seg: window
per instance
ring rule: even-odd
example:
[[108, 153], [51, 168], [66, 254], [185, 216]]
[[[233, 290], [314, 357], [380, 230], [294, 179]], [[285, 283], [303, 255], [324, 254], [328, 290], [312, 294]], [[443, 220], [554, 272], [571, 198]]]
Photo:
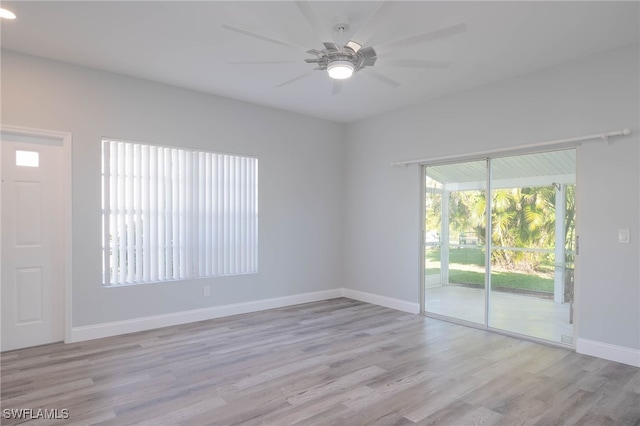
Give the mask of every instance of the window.
[[257, 183], [257, 158], [177, 148], [157, 146], [103, 139], [103, 262], [104, 284], [112, 286], [162, 281], [257, 273], [257, 235], [258, 230]]
[[39, 167], [39, 152], [35, 151], [30, 151], [16, 150], [16, 166], [35, 167]]

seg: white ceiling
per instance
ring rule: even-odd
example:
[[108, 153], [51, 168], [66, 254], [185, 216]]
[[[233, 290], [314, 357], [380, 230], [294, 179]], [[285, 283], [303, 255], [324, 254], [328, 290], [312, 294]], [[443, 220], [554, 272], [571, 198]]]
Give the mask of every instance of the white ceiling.
[[[277, 85], [312, 70], [314, 65], [305, 63], [303, 59], [312, 57], [304, 52], [222, 29], [223, 23], [256, 33], [320, 50], [326, 38], [314, 31], [294, 1], [271, 2], [215, 1], [182, 2], [178, 1], [100, 2], [91, 1], [61, 2], [4, 1], [2, 5], [16, 13], [17, 20], [1, 22], [2, 48], [137, 77], [340, 122], [349, 122], [546, 67], [602, 51], [639, 43], [639, 2], [436, 2], [430, 1], [386, 2], [377, 17], [364, 24], [380, 6], [380, 2], [314, 1], [309, 3], [328, 33], [338, 37], [331, 29], [332, 17], [348, 16], [352, 27], [344, 41], [357, 32], [356, 41], [373, 46], [462, 22], [467, 24], [466, 32], [443, 39], [391, 51], [378, 48], [379, 59], [373, 69], [403, 84], [396, 89], [369, 76], [366, 68], [345, 83], [340, 94], [332, 95], [332, 82], [325, 71], [315, 71], [305, 78], [282, 87]], [[452, 61], [446, 69], [420, 69], [385, 66], [385, 58]], [[232, 64], [233, 61], [292, 61], [278, 64]]]

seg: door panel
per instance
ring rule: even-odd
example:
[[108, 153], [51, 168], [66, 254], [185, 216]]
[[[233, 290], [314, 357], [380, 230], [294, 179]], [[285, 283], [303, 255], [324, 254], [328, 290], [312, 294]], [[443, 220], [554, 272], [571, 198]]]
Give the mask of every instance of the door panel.
[[572, 343], [573, 329], [570, 319], [570, 304], [564, 302], [564, 266], [571, 253], [574, 216], [573, 208], [567, 209], [567, 205], [572, 205], [573, 193], [571, 189], [575, 183], [575, 150], [567, 150], [506, 157], [491, 160], [492, 228], [489, 318], [489, 326], [495, 328], [559, 343]]
[[41, 182], [25, 181], [15, 181], [14, 186], [15, 200], [10, 204], [14, 209], [13, 215], [15, 219], [14, 237], [16, 247], [27, 246], [42, 246], [41, 233], [41, 227], [42, 223], [41, 212]]
[[60, 341], [64, 339], [64, 295], [62, 241], [64, 231], [61, 200], [62, 180], [62, 145], [18, 142], [2, 138], [2, 193], [1, 216], [2, 238], [1, 314], [2, 326], [1, 351], [10, 350]]
[[486, 160], [448, 165], [427, 166], [425, 172], [426, 180], [425, 203], [426, 212], [425, 219], [424, 253], [425, 257], [425, 312], [479, 324], [485, 324], [485, 258], [482, 233], [486, 220], [485, 207], [484, 203], [487, 171]]
[[15, 272], [16, 304], [15, 302], [16, 314], [16, 325], [28, 324], [38, 322], [43, 322], [43, 301], [44, 285], [42, 273], [42, 268], [38, 267], [32, 268], [16, 268]]

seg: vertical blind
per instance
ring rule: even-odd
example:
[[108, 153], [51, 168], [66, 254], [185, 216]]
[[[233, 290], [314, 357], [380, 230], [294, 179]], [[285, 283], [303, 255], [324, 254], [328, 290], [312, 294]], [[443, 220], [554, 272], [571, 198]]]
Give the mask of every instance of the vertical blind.
[[253, 273], [257, 272], [258, 193], [257, 158], [110, 140], [103, 140], [103, 215], [104, 285], [118, 285]]

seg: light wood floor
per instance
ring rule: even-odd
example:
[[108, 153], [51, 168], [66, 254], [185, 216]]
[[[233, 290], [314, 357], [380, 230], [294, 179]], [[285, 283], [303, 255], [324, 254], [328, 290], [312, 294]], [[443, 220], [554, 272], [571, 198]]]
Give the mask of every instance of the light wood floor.
[[[640, 369], [479, 330], [346, 299], [338, 299], [67, 345], [60, 344], [5, 353], [1, 356], [2, 410], [13, 408], [69, 409], [70, 420], [34, 422], [38, 424], [93, 424], [110, 425], [143, 424], [226, 425], [230, 424], [317, 425], [400, 425], [423, 424], [450, 425], [590, 424], [640, 425]], [[2, 424], [16, 424], [20, 421], [2, 419]]]

